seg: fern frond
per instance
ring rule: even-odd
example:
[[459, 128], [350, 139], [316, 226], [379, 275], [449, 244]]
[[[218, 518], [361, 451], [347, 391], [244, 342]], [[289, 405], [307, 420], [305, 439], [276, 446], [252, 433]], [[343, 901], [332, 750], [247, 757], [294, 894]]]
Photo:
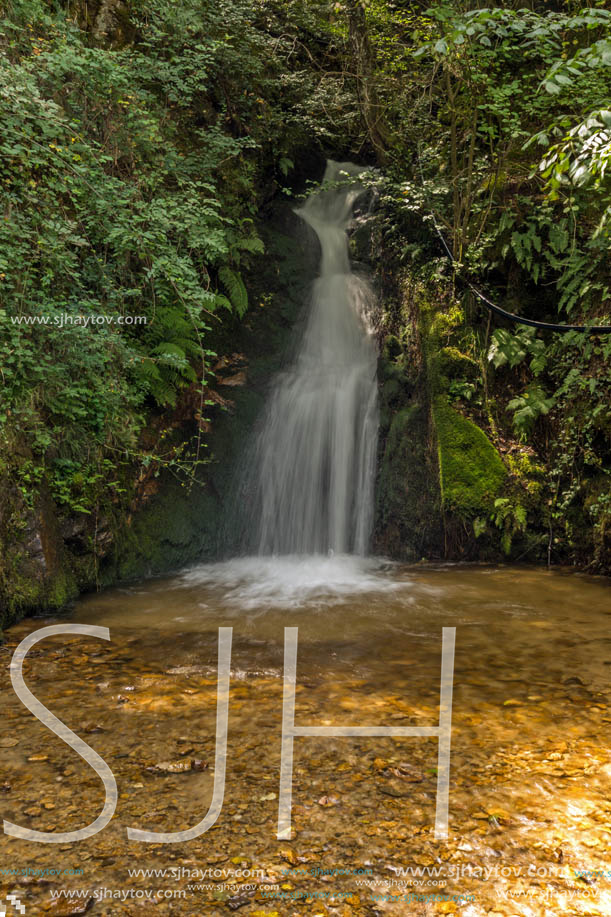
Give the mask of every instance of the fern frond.
[[239, 317], [243, 317], [248, 308], [248, 294], [241, 275], [226, 266], [222, 266], [218, 272], [219, 279], [227, 291], [233, 307]]

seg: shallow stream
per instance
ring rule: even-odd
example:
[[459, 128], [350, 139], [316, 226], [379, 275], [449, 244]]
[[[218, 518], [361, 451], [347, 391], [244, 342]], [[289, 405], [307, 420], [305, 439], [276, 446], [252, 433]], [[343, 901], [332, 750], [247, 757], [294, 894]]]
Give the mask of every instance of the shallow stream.
[[[177, 575], [83, 597], [68, 620], [109, 627], [111, 642], [75, 635], [47, 638], [29, 652], [23, 671], [32, 692], [104, 758], [116, 777], [120, 797], [114, 819], [100, 834], [76, 844], [39, 844], [0, 835], [0, 895], [15, 891], [32, 914], [105, 914], [346, 915], [462, 913], [466, 917], [505, 915], [611, 914], [611, 756], [609, 752], [611, 645], [608, 581], [583, 575], [515, 567], [405, 566], [353, 557], [299, 558], [246, 559], [196, 567]], [[68, 619], [29, 619], [11, 629], [0, 651], [4, 703], [0, 758], [0, 802], [3, 819], [47, 832], [75, 830], [95, 820], [105, 799], [102, 784], [90, 767], [28, 712], [10, 688], [8, 666], [16, 645], [35, 629]], [[295, 739], [291, 841], [277, 841], [284, 627], [298, 627], [297, 725], [437, 725], [442, 627], [456, 627], [448, 841], [434, 841], [437, 738], [307, 737]], [[126, 827], [175, 832], [199, 823], [210, 805], [215, 761], [217, 628], [233, 627], [226, 787], [223, 807], [215, 826], [194, 841], [156, 846], [127, 840]], [[82, 890], [83, 898], [53, 902], [53, 892]], [[133, 874], [145, 869], [166, 870], [165, 875]]]

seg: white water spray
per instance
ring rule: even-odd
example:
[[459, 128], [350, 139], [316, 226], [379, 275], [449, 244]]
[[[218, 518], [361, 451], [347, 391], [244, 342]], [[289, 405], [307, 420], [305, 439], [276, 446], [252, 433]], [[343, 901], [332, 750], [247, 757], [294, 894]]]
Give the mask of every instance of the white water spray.
[[294, 364], [277, 376], [258, 433], [247, 488], [251, 500], [255, 543], [251, 545], [260, 554], [367, 554], [373, 519], [373, 500], [378, 421], [376, 372], [377, 348], [370, 321], [376, 299], [368, 282], [350, 271], [347, 233], [356, 200], [364, 190], [356, 179], [362, 169], [352, 164], [329, 161], [323, 181], [343, 184], [312, 193], [298, 213], [315, 230], [321, 245], [320, 275], [315, 282], [306, 328]]

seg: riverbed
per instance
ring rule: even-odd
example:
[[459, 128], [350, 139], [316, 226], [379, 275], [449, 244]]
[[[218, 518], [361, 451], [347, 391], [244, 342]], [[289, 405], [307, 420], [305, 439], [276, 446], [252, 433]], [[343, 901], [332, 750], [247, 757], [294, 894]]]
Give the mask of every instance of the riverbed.
[[[77, 844], [39, 844], [5, 836], [0, 837], [0, 894], [17, 893], [28, 914], [157, 915], [348, 915], [461, 913], [465, 916], [611, 915], [611, 757], [609, 750], [611, 646], [608, 580], [569, 572], [515, 567], [404, 565], [352, 557], [290, 558], [244, 559], [198, 566], [178, 574], [82, 597], [68, 617], [29, 619], [12, 628], [1, 648], [3, 728], [0, 744], [0, 799], [3, 819], [48, 833], [73, 831], [94, 821], [103, 806], [105, 789], [91, 767], [23, 707], [9, 684], [9, 659], [22, 638], [45, 625], [74, 622], [110, 628], [110, 641], [72, 634], [49, 637], [30, 650], [23, 671], [30, 690], [105, 760], [115, 775], [119, 796], [115, 817], [103, 831]], [[299, 628], [295, 723], [304, 726], [437, 726], [443, 628], [457, 628], [453, 686], [448, 839], [434, 840], [438, 740], [434, 737], [299, 737], [294, 742], [291, 838], [277, 840], [284, 664], [284, 628]], [[199, 823], [210, 806], [215, 769], [218, 632], [232, 627], [226, 786], [217, 824], [195, 840], [169, 844], [138, 843], [127, 839], [127, 827], [159, 832], [177, 832]]]

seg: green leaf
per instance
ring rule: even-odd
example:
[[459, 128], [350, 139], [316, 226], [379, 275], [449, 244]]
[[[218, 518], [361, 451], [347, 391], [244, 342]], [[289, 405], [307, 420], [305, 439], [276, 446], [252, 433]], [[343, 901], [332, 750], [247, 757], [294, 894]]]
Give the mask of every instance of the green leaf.
[[264, 242], [257, 236], [250, 236], [237, 241], [237, 248], [248, 251], [252, 253], [263, 254], [265, 251]]
[[234, 309], [241, 318], [248, 309], [248, 295], [243, 281], [241, 275], [224, 265], [218, 272], [219, 279], [225, 288], [228, 294]]

